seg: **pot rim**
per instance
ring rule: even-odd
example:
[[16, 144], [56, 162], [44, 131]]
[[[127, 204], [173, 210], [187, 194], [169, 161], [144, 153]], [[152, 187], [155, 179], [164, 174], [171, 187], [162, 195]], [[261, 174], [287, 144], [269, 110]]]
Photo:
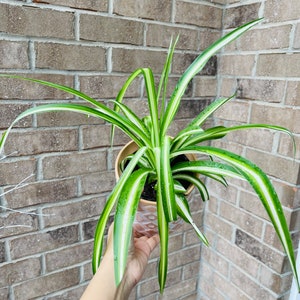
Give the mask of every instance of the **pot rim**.
[[[132, 140], [128, 142], [121, 148], [121, 149], [118, 154], [115, 161], [115, 176], [116, 180], [119, 180], [121, 174], [120, 163], [124, 158], [138, 150], [138, 145]], [[141, 198], [140, 201], [146, 203], [144, 204], [152, 205], [156, 205], [157, 201], [144, 200], [146, 199]], [[194, 185], [190, 183], [190, 185], [187, 189], [185, 195], [189, 195], [192, 191], [194, 189]], [[188, 159], [191, 160], [197, 160], [195, 155], [193, 154], [185, 154]]]

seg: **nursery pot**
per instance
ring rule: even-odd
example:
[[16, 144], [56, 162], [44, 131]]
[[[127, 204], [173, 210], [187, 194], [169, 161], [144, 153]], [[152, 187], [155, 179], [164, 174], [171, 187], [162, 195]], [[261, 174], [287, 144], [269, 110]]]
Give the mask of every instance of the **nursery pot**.
[[[153, 201], [147, 200], [141, 198], [138, 207], [133, 227], [137, 236], [145, 236], [150, 237], [157, 233], [158, 233], [157, 216], [157, 208], [155, 198]], [[138, 145], [133, 141], [129, 141], [120, 151], [116, 159], [115, 166], [115, 176], [117, 181], [120, 177], [122, 172], [120, 166], [122, 161], [129, 155], [134, 154], [138, 149]], [[179, 218], [175, 221], [169, 223], [169, 228], [170, 232], [174, 232], [176, 230], [181, 226], [183, 222], [181, 218]], [[192, 154], [186, 154], [187, 159], [192, 160], [196, 160], [196, 157]], [[194, 187], [192, 184], [187, 188], [186, 195], [191, 193]]]

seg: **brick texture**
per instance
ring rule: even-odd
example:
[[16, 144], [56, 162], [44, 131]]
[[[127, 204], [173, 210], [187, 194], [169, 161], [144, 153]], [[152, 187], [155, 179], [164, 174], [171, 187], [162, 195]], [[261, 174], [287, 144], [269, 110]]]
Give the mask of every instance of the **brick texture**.
[[[166, 94], [170, 96], [180, 76], [199, 53], [225, 32], [257, 17], [266, 17], [260, 24], [212, 58], [204, 69], [188, 86], [170, 133], [174, 134], [180, 130], [216, 97], [230, 96], [236, 92], [236, 98], [219, 110], [205, 125], [218, 124], [227, 126], [250, 122], [275, 124], [288, 127], [294, 134], [296, 145], [300, 145], [300, 110], [299, 51], [300, 45], [299, 0], [267, 0], [263, 1], [225, 0], [177, 0], [171, 1], [149, 0], [34, 0], [14, 1], [0, 0], [0, 73], [11, 73], [53, 82], [78, 89], [110, 107], [129, 74], [138, 67], [152, 67], [157, 83], [162, 71], [170, 40], [179, 37]], [[18, 122], [8, 139], [4, 153], [7, 157], [0, 156], [0, 299], [35, 299], [39, 300], [79, 299], [92, 276], [91, 258], [95, 228], [109, 192], [114, 188], [114, 161], [119, 150], [129, 139], [118, 129], [115, 135], [114, 146], [110, 148], [110, 126], [105, 121], [77, 113], [53, 112], [24, 118]], [[202, 247], [193, 230], [186, 224], [170, 236], [168, 278], [164, 295], [160, 295], [157, 277], [159, 249], [155, 249], [142, 280], [132, 292], [130, 300], [184, 299], [189, 300], [288, 299], [292, 277], [279, 241], [261, 204], [247, 183], [231, 179], [228, 188], [208, 180], [211, 200], [203, 205], [198, 194], [194, 192], [190, 200], [193, 217], [210, 241], [210, 248]], [[291, 137], [266, 130], [250, 130], [228, 135], [223, 141], [217, 140], [212, 144], [248, 156], [270, 175], [284, 208], [296, 248], [299, 238], [299, 193], [300, 147], [293, 152]], [[25, 109], [48, 103], [83, 103], [82, 99], [58, 90], [27, 81], [0, 77], [0, 134]], [[142, 77], [138, 77], [131, 85], [125, 96], [124, 102], [141, 117], [147, 115], [145, 85]], [[24, 186], [16, 186], [25, 179]]]

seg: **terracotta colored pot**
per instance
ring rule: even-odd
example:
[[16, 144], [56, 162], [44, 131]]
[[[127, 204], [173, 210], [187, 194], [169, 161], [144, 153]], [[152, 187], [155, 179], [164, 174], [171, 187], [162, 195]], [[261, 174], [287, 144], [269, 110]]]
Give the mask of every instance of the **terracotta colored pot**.
[[[157, 217], [157, 213], [156, 202], [143, 199], [140, 199], [136, 216], [134, 223], [134, 227], [137, 236], [146, 236], [150, 237], [157, 233], [158, 233]], [[138, 147], [134, 141], [129, 141], [120, 151], [116, 159], [115, 166], [115, 176], [117, 181], [121, 175], [120, 163], [129, 155], [137, 151]], [[182, 225], [183, 221], [180, 217], [176, 221], [169, 223], [169, 228], [170, 232], [174, 232], [176, 230]], [[196, 160], [196, 156], [187, 153], [186, 157], [190, 160]], [[194, 187], [193, 185], [190, 185], [187, 190], [186, 195], [190, 194]]]

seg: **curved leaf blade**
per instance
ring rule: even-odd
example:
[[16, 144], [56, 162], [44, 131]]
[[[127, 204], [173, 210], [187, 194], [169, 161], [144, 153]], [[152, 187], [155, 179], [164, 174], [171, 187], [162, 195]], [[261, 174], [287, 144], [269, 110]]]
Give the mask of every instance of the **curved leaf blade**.
[[117, 205], [115, 217], [114, 228], [114, 258], [115, 280], [117, 287], [122, 279], [126, 266], [128, 254], [132, 233], [133, 224], [140, 197], [142, 193], [146, 180], [149, 170], [139, 169], [136, 171], [134, 171], [126, 182], [121, 192]]

